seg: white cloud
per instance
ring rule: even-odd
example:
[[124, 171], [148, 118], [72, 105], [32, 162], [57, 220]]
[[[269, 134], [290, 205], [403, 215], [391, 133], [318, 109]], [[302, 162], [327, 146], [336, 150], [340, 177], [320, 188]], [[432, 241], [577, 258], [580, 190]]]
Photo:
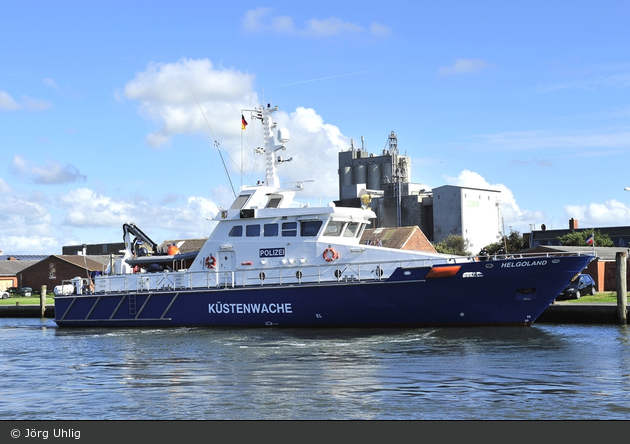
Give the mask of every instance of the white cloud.
[[573, 218], [579, 221], [582, 226], [626, 226], [630, 217], [630, 207], [627, 205], [612, 198], [604, 203], [591, 203], [588, 205], [564, 205], [564, 212], [568, 219]]
[[[290, 129], [291, 139], [287, 146], [287, 151], [285, 157], [293, 157], [293, 162], [282, 166], [278, 171], [291, 181], [315, 180], [315, 182], [306, 184], [304, 191], [298, 194], [295, 198], [321, 198], [335, 201], [338, 197], [338, 152], [350, 148], [350, 139], [343, 135], [338, 127], [332, 124], [324, 123], [323, 118], [310, 108], [299, 107], [289, 115], [285, 113], [278, 113], [277, 120], [279, 124]], [[316, 162], [312, 161], [316, 158]]]
[[336, 17], [332, 17], [325, 19], [317, 19], [313, 18], [306, 21], [306, 25], [302, 28], [296, 27], [293, 18], [289, 16], [272, 16], [273, 8], [260, 8], [246, 11], [243, 20], [243, 28], [249, 32], [273, 32], [279, 34], [285, 34], [302, 36], [316, 38], [323, 38], [335, 36], [342, 36], [366, 34], [370, 34], [376, 36], [384, 36], [390, 34], [390, 28], [381, 24], [373, 23], [366, 28], [360, 25], [348, 22]]
[[60, 251], [63, 245], [81, 243], [120, 242], [123, 222], [134, 222], [158, 243], [166, 239], [185, 238], [197, 238], [210, 233], [211, 225], [205, 218], [216, 216], [218, 210], [217, 205], [209, 199], [197, 196], [170, 195], [155, 199], [134, 195], [120, 198], [104, 195], [88, 188], [78, 188], [58, 195], [53, 199], [42, 193], [25, 193], [13, 190], [4, 180], [0, 178], [0, 248], [7, 254], [53, 254]]
[[58, 161], [49, 161], [45, 166], [39, 166], [19, 155], [14, 155], [12, 167], [14, 171], [28, 178], [35, 183], [44, 184], [59, 184], [86, 181], [86, 176], [80, 173], [77, 167], [71, 164], [67, 164], [63, 166]]
[[8, 185], [4, 179], [0, 178], [0, 194], [8, 194], [12, 192], [11, 187]]
[[27, 96], [23, 96], [21, 102], [16, 102], [11, 95], [4, 91], [0, 91], [0, 109], [11, 111], [15, 110], [19, 110], [42, 111], [51, 108], [52, 104], [44, 100], [36, 99]]
[[[263, 23], [263, 19], [271, 13], [273, 9], [269, 8], [260, 7], [252, 10], [246, 10], [243, 20], [243, 28], [247, 31], [252, 32], [256, 32], [264, 30], [265, 26]], [[290, 20], [292, 19], [286, 17]]]
[[124, 97], [140, 102], [140, 112], [161, 125], [159, 131], [149, 134], [146, 140], [149, 145], [156, 148], [170, 143], [171, 137], [176, 134], [189, 134], [199, 132], [206, 132], [210, 129], [217, 140], [239, 137], [241, 110], [257, 103], [257, 96], [253, 91], [254, 76], [232, 69], [215, 68], [208, 59], [197, 60], [183, 59], [174, 63], [152, 63], [124, 87]]
[[2, 245], [4, 254], [54, 254], [57, 252], [61, 253], [61, 249], [55, 238], [48, 236], [41, 236], [33, 234], [28, 235], [14, 236], [0, 235], [0, 245]]
[[456, 177], [445, 176], [446, 184], [466, 187], [488, 189], [500, 191], [501, 211], [505, 226], [509, 227], [522, 233], [530, 231], [528, 227], [532, 224], [539, 224], [541, 220], [546, 220], [546, 216], [540, 211], [523, 210], [517, 203], [513, 193], [508, 187], [503, 184], [489, 184], [487, 180], [477, 173], [469, 170], [464, 170]]
[[8, 93], [4, 91], [0, 91], [0, 109], [9, 110], [15, 110], [20, 109], [20, 107], [15, 101]]
[[7, 254], [16, 254], [33, 252], [35, 254], [42, 254], [50, 251], [50, 247], [56, 244], [51, 233], [50, 226], [52, 218], [48, 210], [45, 206], [48, 202], [45, 196], [34, 194], [29, 195], [13, 191], [5, 181], [0, 178], [0, 248]]
[[135, 208], [130, 203], [116, 201], [111, 198], [98, 194], [92, 190], [87, 188], [80, 188], [72, 190], [66, 194], [60, 194], [57, 198], [60, 208], [66, 212], [64, 223], [76, 227], [97, 227], [122, 225], [124, 223], [133, 219]]
[[59, 88], [56, 82], [51, 78], [45, 78], [44, 80], [43, 78], [43, 83], [47, 86], [51, 88], [56, 90]]
[[313, 37], [327, 37], [345, 34], [355, 34], [365, 31], [362, 27], [353, 23], [345, 22], [337, 17], [331, 17], [324, 20], [312, 19], [308, 20], [306, 27], [303, 31], [305, 35]]
[[464, 74], [473, 74], [478, 73], [485, 69], [493, 66], [493, 65], [481, 59], [457, 59], [453, 65], [446, 67], [441, 67], [439, 70], [439, 76], [446, 76]]
[[387, 26], [376, 23], [372, 23], [370, 26], [370, 32], [375, 35], [386, 35], [390, 34], [391, 30], [391, 28]]
[[[234, 162], [226, 161], [229, 168], [235, 169], [235, 165], [240, 165], [242, 132], [240, 122], [241, 110], [257, 107], [257, 94], [253, 91], [254, 76], [234, 70], [216, 69], [209, 60], [181, 60], [170, 64], [152, 64], [125, 86], [125, 97], [140, 101], [140, 112], [161, 124], [160, 130], [147, 136], [147, 142], [156, 148], [167, 144], [174, 135], [208, 131], [207, 125], [188, 84], [192, 87], [211, 126], [213, 135]], [[290, 181], [317, 180], [317, 186], [305, 185], [305, 191], [296, 196], [307, 198], [321, 197], [331, 200], [338, 198], [337, 151], [349, 148], [349, 141], [336, 126], [324, 122], [315, 110], [299, 107], [293, 112], [278, 111], [273, 115], [279, 126], [290, 130], [291, 139], [282, 155], [286, 158], [293, 157], [293, 163], [280, 165], [278, 169], [282, 179]], [[251, 152], [255, 146], [247, 146], [244, 161], [246, 175], [250, 174], [256, 161], [260, 165], [265, 165], [262, 157], [253, 158]], [[247, 131], [257, 131], [260, 137], [260, 124], [244, 112], [246, 119], [250, 124]], [[251, 144], [260, 143], [260, 138], [253, 142], [249, 132], [244, 138]], [[254, 184], [259, 179], [264, 179], [264, 170], [258, 170], [258, 179], [251, 179]], [[314, 152], [322, 160], [312, 163]]]
[[197, 196], [192, 196], [185, 198], [181, 196], [169, 196], [161, 202], [153, 201], [145, 196], [133, 196], [125, 198], [115, 198], [103, 195], [87, 188], [79, 188], [57, 196], [58, 205], [65, 213], [64, 225], [79, 228], [88, 228], [92, 229], [102, 227], [118, 228], [127, 222], [134, 222], [158, 243], [162, 240], [157, 235], [170, 238], [185, 237], [202, 237], [206, 218], [216, 216], [219, 207], [209, 199]]

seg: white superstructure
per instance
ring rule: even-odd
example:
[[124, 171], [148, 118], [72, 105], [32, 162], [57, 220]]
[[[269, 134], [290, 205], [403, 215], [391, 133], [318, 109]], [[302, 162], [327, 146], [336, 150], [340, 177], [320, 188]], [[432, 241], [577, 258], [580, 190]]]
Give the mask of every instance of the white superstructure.
[[301, 183], [286, 189], [280, 188], [275, 166], [284, 160], [275, 154], [285, 148], [289, 139], [287, 129], [280, 129], [274, 134], [273, 112], [278, 109], [269, 106], [257, 110], [252, 114], [263, 122], [264, 147], [254, 150], [265, 157], [265, 181], [255, 186], [244, 186], [229, 209], [220, 210], [214, 219], [218, 224], [200, 251], [194, 257], [155, 255], [139, 256], [134, 248], [131, 235], [151, 245], [156, 245], [131, 223], [125, 224], [125, 254], [106, 275], [95, 278], [95, 291], [100, 292], [158, 290], [168, 288], [203, 288], [226, 286], [304, 283], [325, 281], [381, 279], [387, 278], [397, 267], [414, 265], [418, 266], [460, 261], [471, 261], [475, 259], [432, 253], [397, 250], [360, 244], [361, 235], [375, 215], [369, 208], [331, 207], [303, 207], [291, 205], [296, 192], [302, 189]]

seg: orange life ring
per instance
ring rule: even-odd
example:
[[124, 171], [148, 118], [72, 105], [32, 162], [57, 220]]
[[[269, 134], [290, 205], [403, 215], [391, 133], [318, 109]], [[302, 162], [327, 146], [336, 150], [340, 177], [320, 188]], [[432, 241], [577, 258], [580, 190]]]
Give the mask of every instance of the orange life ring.
[[205, 266], [210, 269], [212, 269], [216, 267], [217, 265], [217, 261], [215, 257], [214, 256], [210, 256], [205, 259]]
[[323, 251], [323, 257], [327, 262], [331, 262], [339, 258], [339, 253], [338, 253], [331, 247], [328, 248]]

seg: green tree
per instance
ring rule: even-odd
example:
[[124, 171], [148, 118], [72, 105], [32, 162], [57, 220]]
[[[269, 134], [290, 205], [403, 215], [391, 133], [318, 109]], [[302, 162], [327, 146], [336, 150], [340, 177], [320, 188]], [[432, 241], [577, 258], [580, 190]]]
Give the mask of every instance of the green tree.
[[466, 239], [459, 235], [449, 235], [446, 239], [434, 244], [434, 247], [438, 253], [441, 253], [457, 255], [470, 256], [471, 254], [468, 250], [470, 242]]
[[504, 245], [504, 241], [507, 245], [507, 252], [510, 253], [517, 251], [522, 250], [528, 247], [525, 243], [523, 236], [520, 232], [516, 230], [510, 229], [510, 234], [503, 239], [497, 242], [490, 244], [487, 248], [490, 254], [494, 254]]
[[[586, 239], [593, 231], [589, 230], [584, 230], [580, 231], [573, 231], [565, 235], [556, 237], [562, 246], [586, 246]], [[610, 247], [614, 246], [614, 243], [607, 234], [603, 234], [599, 231], [594, 231], [594, 246], [605, 247]]]

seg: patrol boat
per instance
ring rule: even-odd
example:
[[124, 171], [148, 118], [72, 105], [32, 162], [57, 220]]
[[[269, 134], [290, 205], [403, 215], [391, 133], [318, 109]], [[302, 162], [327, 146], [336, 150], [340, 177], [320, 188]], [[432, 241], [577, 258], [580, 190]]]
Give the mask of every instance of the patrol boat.
[[[156, 244], [132, 223], [123, 224], [124, 254], [101, 275], [90, 280], [73, 278], [71, 290], [55, 296], [55, 320], [59, 327], [164, 327], [187, 326], [272, 327], [367, 327], [531, 325], [575, 276], [581, 272], [593, 258], [592, 253], [506, 257], [482, 261], [478, 258], [385, 248], [360, 243], [361, 235], [375, 215], [365, 204], [361, 208], [300, 206], [293, 203], [294, 194], [303, 188], [300, 182], [288, 188], [280, 187], [276, 167], [282, 160], [275, 153], [285, 148], [289, 138], [287, 129], [277, 129], [272, 117], [277, 107], [258, 107], [251, 116], [262, 123], [264, 147], [256, 149], [265, 158], [265, 180], [254, 186], [244, 186], [229, 209], [220, 210], [215, 218], [216, 227], [198, 252], [185, 254], [158, 254]], [[151, 254], [142, 255], [136, 246], [140, 241], [152, 248]]]

